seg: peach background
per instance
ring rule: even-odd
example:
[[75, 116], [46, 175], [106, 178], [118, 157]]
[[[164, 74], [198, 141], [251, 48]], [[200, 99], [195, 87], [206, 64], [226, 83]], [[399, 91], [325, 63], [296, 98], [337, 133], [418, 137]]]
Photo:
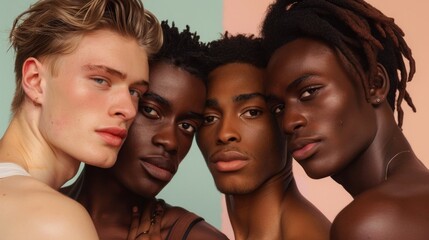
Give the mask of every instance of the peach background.
[[[415, 152], [424, 163], [429, 167], [429, 153], [425, 139], [428, 130], [427, 123], [429, 123], [429, 107], [425, 98], [425, 93], [429, 87], [429, 82], [425, 79], [429, 74], [429, 28], [425, 25], [429, 23], [429, 17], [426, 10], [429, 9], [429, 2], [418, 0], [409, 0], [406, 5], [401, 1], [375, 0], [366, 0], [379, 9], [388, 16], [395, 18], [395, 22], [402, 28], [406, 35], [406, 40], [413, 51], [413, 55], [417, 63], [417, 72], [412, 82], [409, 84], [408, 89], [417, 108], [417, 113], [412, 113], [406, 105], [404, 106], [405, 112], [404, 124], [403, 129]], [[294, 174], [302, 193], [311, 201], [332, 221], [338, 212], [347, 204], [351, 201], [351, 197], [342, 189], [342, 187], [329, 178], [318, 180], [313, 180], [308, 177], [299, 165], [294, 163]], [[252, 33], [258, 35], [259, 29], [259, 25], [271, 0], [224, 0], [224, 14], [223, 23], [224, 29], [232, 33]], [[223, 202], [222, 229], [232, 240], [233, 237], [224, 203]]]

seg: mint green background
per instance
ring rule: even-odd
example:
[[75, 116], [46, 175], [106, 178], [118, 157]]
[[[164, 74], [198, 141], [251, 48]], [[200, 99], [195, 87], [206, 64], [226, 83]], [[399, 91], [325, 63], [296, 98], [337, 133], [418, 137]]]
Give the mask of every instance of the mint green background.
[[[202, 157], [194, 141], [193, 146], [187, 157], [182, 163], [178, 172], [172, 182], [160, 193], [159, 197], [164, 198], [167, 203], [183, 207], [198, 214], [215, 226], [220, 228], [221, 224], [221, 196], [215, 188], [213, 181], [206, 167]], [[187, 25], [191, 26], [191, 31], [197, 31], [203, 41], [209, 41], [218, 38], [223, 30], [222, 23], [223, 14], [222, 13], [223, 5], [223, 0], [144, 0], [143, 2], [146, 8], [153, 12], [160, 20], [165, 20], [174, 21], [181, 30]], [[17, 1], [11, 1], [7, 4], [3, 4], [0, 10], [1, 19], [0, 24], [0, 132], [1, 136], [6, 129], [10, 118], [10, 105], [15, 87], [13, 67], [14, 66], [13, 49], [9, 49], [8, 35], [14, 18], [28, 7], [34, 1], [26, 0], [21, 0]]]

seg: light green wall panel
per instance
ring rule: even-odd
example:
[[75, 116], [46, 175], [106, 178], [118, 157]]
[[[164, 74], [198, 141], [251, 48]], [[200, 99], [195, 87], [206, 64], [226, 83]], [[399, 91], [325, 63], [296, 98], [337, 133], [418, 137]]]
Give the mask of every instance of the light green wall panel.
[[6, 129], [10, 119], [10, 106], [12, 99], [15, 87], [14, 66], [14, 52], [12, 48], [9, 49], [10, 44], [8, 39], [10, 31], [13, 21], [15, 17], [29, 6], [33, 1], [27, 0], [19, 0], [21, 1], [8, 2], [8, 4], [3, 4], [0, 10], [0, 14], [1, 18], [0, 23], [0, 133], [2, 136]]
[[[200, 215], [213, 225], [220, 228], [221, 224], [221, 196], [214, 187], [214, 183], [199, 151], [195, 142], [186, 159], [182, 163], [178, 172], [173, 180], [164, 190], [159, 196], [164, 199], [169, 203], [173, 205], [181, 206]], [[174, 21], [181, 30], [188, 24], [192, 31], [197, 31], [203, 41], [208, 41], [213, 40], [219, 37], [222, 30], [222, 0], [143, 0], [145, 7], [151, 11], [161, 20], [165, 20]], [[8, 124], [10, 117], [10, 105], [15, 86], [13, 69], [14, 63], [14, 54], [13, 49], [9, 49], [8, 35], [14, 18], [29, 6], [34, 1], [26, 0], [20, 0], [18, 1], [11, 1], [0, 8], [0, 14], [1, 18], [0, 25], [0, 91], [0, 134], [3, 134]]]
[[[210, 223], [219, 228], [221, 227], [221, 196], [215, 187], [214, 183], [197, 146], [194, 140], [193, 145], [188, 155], [181, 164], [178, 172], [172, 181], [159, 195], [169, 203], [174, 205], [181, 206], [198, 214], [205, 218]], [[219, 38], [220, 34], [223, 30], [222, 22], [223, 16], [222, 12], [223, 8], [223, 0], [143, 0], [145, 7], [156, 15], [159, 20], [169, 20], [170, 24], [173, 20], [180, 30], [189, 25], [192, 32], [196, 32], [201, 36], [201, 40], [205, 42]]]

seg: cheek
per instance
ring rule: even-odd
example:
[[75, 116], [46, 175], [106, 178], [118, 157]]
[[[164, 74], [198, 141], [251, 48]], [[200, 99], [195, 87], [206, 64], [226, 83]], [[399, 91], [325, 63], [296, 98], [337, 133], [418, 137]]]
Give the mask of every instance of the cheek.
[[203, 128], [205, 129], [200, 128], [199, 131], [196, 136], [196, 141], [199, 148], [204, 157], [206, 158], [207, 156], [209, 142], [208, 139], [212, 139], [212, 136], [210, 136], [209, 131], [210, 130], [206, 127]]
[[[180, 137], [178, 138], [179, 150], [178, 156], [179, 158], [179, 164], [183, 159], [188, 153], [192, 145], [193, 137], [189, 136], [184, 136], [182, 132], [181, 134], [180, 132], [178, 133]], [[178, 131], [180, 131], [179, 129]]]

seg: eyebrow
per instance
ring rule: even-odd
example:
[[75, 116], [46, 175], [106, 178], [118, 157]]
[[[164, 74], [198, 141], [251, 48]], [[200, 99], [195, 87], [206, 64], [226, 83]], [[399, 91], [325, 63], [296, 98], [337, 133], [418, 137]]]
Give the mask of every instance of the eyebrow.
[[301, 76], [296, 79], [287, 86], [287, 89], [290, 89], [300, 85], [300, 84], [309, 79], [315, 76], [312, 74], [307, 74], [302, 76]]
[[261, 93], [257, 92], [255, 92], [253, 93], [241, 94], [234, 97], [233, 98], [233, 102], [239, 102], [246, 101], [250, 99], [257, 98], [262, 98], [264, 100], [266, 99], [265, 95]]
[[[250, 93], [240, 94], [232, 97], [232, 100], [234, 103], [246, 101], [250, 99], [257, 98], [261, 98], [264, 100], [266, 100], [266, 96], [264, 94], [257, 92], [253, 92], [255, 93]], [[219, 107], [219, 103], [216, 99], [210, 98], [206, 100], [205, 106], [208, 107]]]
[[[104, 65], [100, 65], [88, 64], [81, 67], [86, 71], [93, 71], [95, 70], [107, 72], [107, 73], [118, 77], [122, 80], [126, 79], [127, 78], [127, 74], [121, 72], [115, 69], [108, 67]], [[143, 80], [133, 83], [134, 86], [141, 86], [147, 88], [148, 88], [149, 84], [149, 82], [148, 81], [143, 79]]]
[[204, 120], [204, 115], [200, 113], [190, 111], [190, 113], [189, 111], [186, 115], [186, 118], [190, 118], [200, 120], [202, 120], [200, 121]]
[[[96, 70], [98, 70], [106, 72], [110, 74], [118, 77], [121, 79], [126, 79], [127, 75], [126, 74], [119, 71], [115, 69], [108, 67], [104, 65], [100, 65], [86, 64], [88, 65], [84, 65], [82, 68], [87, 71]], [[143, 82], [145, 82], [144, 80]]]
[[170, 102], [161, 96], [153, 92], [150, 92], [150, 89], [148, 92], [144, 93], [143, 97], [158, 102], [158, 103], [167, 107], [171, 107], [171, 106]]
[[[171, 103], [163, 97], [153, 92], [149, 92], [151, 91], [147, 92], [143, 95], [144, 98], [152, 100], [166, 107], [171, 108]], [[195, 112], [190, 111], [189, 113], [188, 111], [185, 118], [191, 118], [201, 120], [205, 119], [204, 118], [203, 114]]]

